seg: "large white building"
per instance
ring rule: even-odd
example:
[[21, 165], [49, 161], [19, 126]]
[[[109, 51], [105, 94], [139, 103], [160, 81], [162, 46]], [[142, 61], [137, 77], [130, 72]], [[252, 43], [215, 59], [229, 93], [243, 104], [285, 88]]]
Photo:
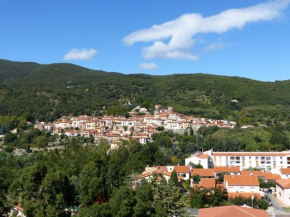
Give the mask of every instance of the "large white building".
[[[281, 168], [290, 168], [290, 151], [280, 152], [214, 152], [211, 150], [201, 153], [197, 153], [185, 159], [185, 164], [190, 166], [190, 162], [195, 164], [198, 162], [205, 168], [217, 166], [239, 166], [241, 170], [249, 168], [261, 168], [267, 172], [271, 172], [277, 174], [281, 174]], [[205, 156], [208, 156], [206, 160]]]

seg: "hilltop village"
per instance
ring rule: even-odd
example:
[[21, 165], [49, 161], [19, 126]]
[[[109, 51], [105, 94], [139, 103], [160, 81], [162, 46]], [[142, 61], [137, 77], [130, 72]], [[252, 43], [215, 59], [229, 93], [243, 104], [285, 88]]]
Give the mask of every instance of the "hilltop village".
[[[224, 120], [217, 120], [187, 116], [174, 111], [172, 107], [168, 107], [167, 109], [163, 109], [160, 105], [156, 105], [154, 113], [150, 114], [147, 109], [138, 106], [129, 112], [129, 117], [121, 116], [90, 116], [84, 115], [77, 117], [63, 117], [52, 123], [48, 123], [40, 122], [35, 124], [34, 127], [40, 130], [45, 130], [50, 131], [54, 134], [63, 135], [70, 137], [76, 137], [81, 136], [94, 138], [94, 143], [98, 144], [102, 138], [106, 140], [110, 143], [112, 150], [118, 147], [121, 141], [132, 139], [136, 140], [142, 144], [152, 141], [152, 134], [166, 130], [171, 130], [175, 133], [183, 133], [191, 130], [195, 132], [201, 127], [205, 127], [216, 126], [220, 128], [234, 128], [237, 122]], [[253, 127], [252, 125], [243, 127]]]

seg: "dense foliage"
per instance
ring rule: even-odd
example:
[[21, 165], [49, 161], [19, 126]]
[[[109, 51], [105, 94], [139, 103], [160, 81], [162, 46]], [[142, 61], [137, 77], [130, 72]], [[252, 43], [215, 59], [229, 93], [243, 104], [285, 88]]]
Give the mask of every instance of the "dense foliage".
[[[90, 138], [69, 138], [65, 136], [56, 136], [29, 127], [19, 128], [18, 133], [14, 134], [9, 132], [5, 134], [4, 138], [0, 145], [5, 151], [0, 152], [0, 213], [4, 213], [14, 204], [20, 201], [28, 217], [33, 216], [68, 216], [67, 209], [78, 207], [80, 216], [117, 216], [139, 216], [166, 216], [171, 215], [184, 216], [183, 207], [187, 206], [197, 207], [218, 206], [227, 204], [225, 192], [218, 189], [211, 191], [203, 190], [195, 191], [190, 189], [188, 180], [180, 184], [174, 171], [168, 184], [164, 180], [157, 184], [157, 179], [150, 184], [145, 182], [136, 190], [132, 190], [132, 178], [137, 174], [141, 173], [147, 165], [171, 165], [184, 164], [184, 158], [206, 145], [206, 138], [224, 129], [200, 129], [196, 135], [185, 133], [181, 135], [175, 134], [171, 131], [165, 131], [153, 135], [153, 142], [142, 145], [133, 140], [124, 142], [119, 149], [108, 152], [109, 145], [103, 140], [99, 146], [93, 147]], [[23, 149], [27, 152], [19, 156], [11, 155], [15, 148]], [[49, 152], [45, 149], [50, 147], [63, 147], [60, 150], [56, 149]], [[257, 201], [257, 205], [264, 209], [267, 204]], [[199, 183], [200, 177], [192, 176], [195, 183]], [[231, 204], [239, 204], [243, 200], [231, 201]], [[273, 125], [267, 132], [278, 128]], [[257, 129], [243, 130], [248, 133]], [[191, 192], [186, 198], [185, 190]], [[38, 148], [39, 152], [35, 152], [34, 148]], [[12, 151], [6, 147], [12, 147]]]
[[239, 128], [229, 129], [220, 129], [216, 127], [204, 128], [200, 128], [198, 132], [201, 137], [201, 145], [205, 150], [213, 148], [216, 151], [274, 151], [279, 151], [288, 150], [290, 146], [290, 132], [289, 123], [285, 124], [275, 124], [268, 127], [259, 127], [244, 129]]
[[[239, 124], [254, 123], [258, 124], [289, 120], [290, 115], [289, 108], [290, 101], [289, 97], [290, 89], [289, 81], [275, 82], [261, 82], [243, 78], [219, 76], [200, 74], [184, 74], [164, 76], [154, 76], [139, 74], [125, 75], [117, 73], [109, 73], [91, 70], [70, 64], [56, 64], [42, 65], [34, 63], [25, 63], [0, 60], [0, 115], [20, 116], [25, 114], [31, 118], [48, 121], [53, 120], [63, 115], [96, 114], [125, 114], [133, 106], [138, 104], [152, 109], [155, 104], [159, 103], [165, 106], [173, 106], [177, 111], [198, 116], [222, 119], [237, 120]], [[104, 106], [109, 109], [104, 111]]]

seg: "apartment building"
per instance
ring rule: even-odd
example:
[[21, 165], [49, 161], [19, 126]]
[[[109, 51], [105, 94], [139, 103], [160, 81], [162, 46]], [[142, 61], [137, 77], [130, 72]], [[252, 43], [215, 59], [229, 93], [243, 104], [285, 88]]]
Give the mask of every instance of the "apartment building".
[[[209, 150], [202, 153], [195, 154], [191, 156], [185, 160], [186, 165], [189, 165], [190, 162], [200, 162], [203, 167], [207, 169], [210, 164], [213, 167], [228, 166], [232, 167], [237, 166], [242, 170], [250, 168], [260, 168], [267, 172], [271, 172], [276, 174], [280, 174], [280, 168], [290, 168], [290, 151], [280, 152], [213, 152], [213, 150]], [[207, 161], [200, 161], [200, 156], [204, 156], [208, 155]]]

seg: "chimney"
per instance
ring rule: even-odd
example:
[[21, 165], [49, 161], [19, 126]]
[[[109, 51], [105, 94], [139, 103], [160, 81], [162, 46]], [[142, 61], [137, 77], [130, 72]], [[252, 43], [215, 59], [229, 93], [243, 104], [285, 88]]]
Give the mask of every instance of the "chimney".
[[253, 173], [250, 173], [251, 178], [253, 175]]

